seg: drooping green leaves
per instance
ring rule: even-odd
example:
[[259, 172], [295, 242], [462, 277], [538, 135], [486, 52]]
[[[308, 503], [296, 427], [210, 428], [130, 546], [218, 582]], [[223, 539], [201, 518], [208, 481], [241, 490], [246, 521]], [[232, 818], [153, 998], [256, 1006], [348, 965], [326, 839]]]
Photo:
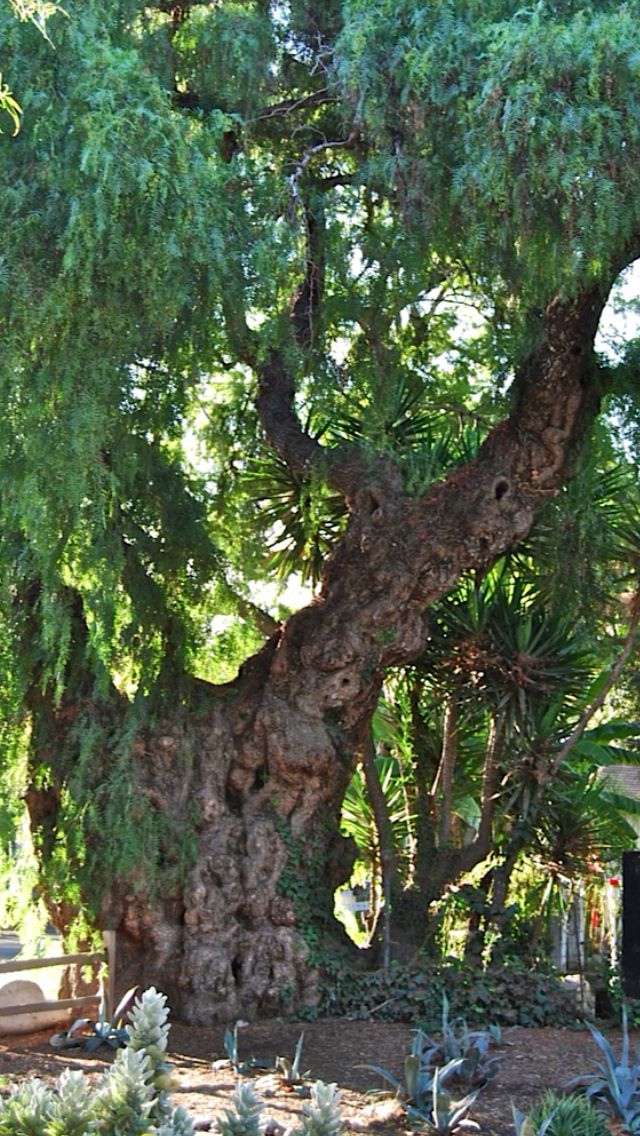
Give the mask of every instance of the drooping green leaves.
[[458, 2], [419, 4], [378, 2], [367, 5], [356, 0], [347, 6], [346, 26], [338, 48], [339, 75], [380, 147], [377, 170], [398, 195], [408, 220], [418, 228], [426, 227], [435, 241], [442, 239], [443, 227], [465, 255], [478, 256], [534, 295], [549, 276], [568, 289], [613, 264], [637, 227], [638, 205], [633, 176], [639, 143], [637, 104], [639, 11], [637, 3], [588, 5], [539, 3], [523, 8], [506, 2], [481, 5]]
[[238, 3], [233, 0], [210, 10], [206, 7], [196, 8], [179, 25], [172, 41], [178, 62], [177, 72], [178, 84], [197, 94], [199, 105], [206, 109], [213, 108], [244, 120], [264, 110], [269, 95], [275, 86], [274, 69], [276, 50], [274, 30], [266, 13], [255, 3]]
[[[0, 540], [2, 701], [14, 756], [27, 738], [21, 711], [26, 689], [49, 695], [53, 714], [68, 691], [83, 703], [61, 753], [60, 859], [50, 858], [52, 888], [63, 887], [64, 858], [82, 864], [81, 826], [107, 827], [135, 807], [128, 778], [127, 749], [155, 686], [174, 692], [183, 670], [227, 678], [260, 637], [224, 622], [248, 604], [254, 581], [293, 570], [317, 579], [347, 520], [343, 501], [325, 485], [323, 468], [295, 475], [266, 448], [255, 408], [255, 371], [272, 350], [280, 352], [297, 390], [297, 409], [308, 433], [330, 447], [355, 443], [370, 463], [394, 459], [409, 494], [418, 497], [471, 453], [509, 404], [509, 387], [542, 307], [557, 292], [598, 276], [606, 283], [638, 224], [638, 4], [534, 3], [389, 0], [175, 5], [69, 0], [64, 13], [48, 5], [22, 5], [27, 14], [48, 11], [47, 38], [4, 6], [0, 12], [0, 72], [23, 109], [19, 134], [0, 134]], [[576, 490], [552, 504], [512, 572], [528, 575], [534, 558], [543, 566], [536, 582], [500, 596], [481, 580], [442, 605], [433, 630], [440, 690], [451, 694], [458, 664], [491, 710], [477, 715], [458, 768], [464, 775], [451, 803], [454, 815], [478, 827], [478, 768], [488, 715], [502, 712], [527, 744], [553, 745], [577, 704], [575, 689], [591, 670], [549, 599], [562, 583], [561, 535], [578, 566], [585, 607], [598, 599], [602, 612], [577, 623], [602, 631], [621, 560], [637, 546], [637, 517], [626, 509], [632, 478], [617, 474], [611, 449], [593, 473], [609, 503], [603, 524]], [[142, 846], [157, 852], [155, 821], [136, 815], [138, 844], [124, 831], [109, 868], [131, 867]], [[635, 388], [633, 351], [610, 378], [620, 399]], [[127, 725], [95, 712], [95, 700], [120, 707], [138, 695]]]

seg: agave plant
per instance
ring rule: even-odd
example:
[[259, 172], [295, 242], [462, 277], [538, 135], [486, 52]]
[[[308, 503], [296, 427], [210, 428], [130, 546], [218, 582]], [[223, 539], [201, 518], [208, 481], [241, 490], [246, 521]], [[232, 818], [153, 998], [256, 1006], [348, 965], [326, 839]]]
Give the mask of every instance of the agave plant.
[[482, 1086], [479, 1086], [467, 1093], [464, 1097], [455, 1099], [447, 1088], [445, 1082], [458, 1071], [452, 1068], [460, 1063], [454, 1060], [447, 1065], [436, 1069], [434, 1073], [432, 1088], [432, 1097], [430, 1109], [421, 1110], [411, 1107], [406, 1114], [412, 1122], [425, 1123], [429, 1131], [438, 1136], [453, 1136], [460, 1124], [465, 1118], [480, 1093]]
[[227, 1028], [224, 1032], [224, 1039], [223, 1043], [227, 1058], [232, 1067], [234, 1072], [238, 1072], [240, 1066], [238, 1040], [238, 1027], [236, 1023], [232, 1029]]
[[125, 1018], [135, 999], [138, 987], [136, 986], [128, 990], [118, 1004], [110, 1018], [106, 1018], [104, 1002], [101, 1002], [98, 1021], [94, 1022], [87, 1018], [76, 1019], [68, 1030], [57, 1033], [52, 1036], [49, 1043], [53, 1049], [82, 1048], [90, 1052], [105, 1044], [115, 1049], [125, 1046], [129, 1039], [129, 1031], [125, 1024]]
[[457, 1078], [469, 1085], [483, 1087], [499, 1070], [502, 1060], [500, 1055], [490, 1055], [489, 1051], [492, 1045], [500, 1044], [502, 1035], [499, 1026], [492, 1025], [486, 1030], [470, 1030], [465, 1020], [461, 1019], [452, 1022], [449, 1016], [449, 1003], [444, 991], [442, 997], [442, 1021], [441, 1036], [438, 1041], [422, 1033], [423, 1044], [428, 1041], [429, 1047], [422, 1055], [422, 1059], [427, 1069], [444, 1066], [456, 1061], [460, 1062]]
[[405, 1057], [403, 1065], [403, 1080], [399, 1079], [388, 1070], [378, 1065], [368, 1064], [359, 1067], [371, 1070], [377, 1074], [393, 1088], [399, 1100], [404, 1104], [414, 1106], [417, 1111], [421, 1112], [428, 1107], [428, 1101], [433, 1085], [434, 1071], [427, 1068], [424, 1062], [423, 1053], [426, 1036], [419, 1028], [415, 1033], [410, 1054]]
[[441, 1066], [429, 1067], [425, 1061], [425, 1043], [430, 1039], [420, 1030], [416, 1030], [411, 1052], [404, 1060], [404, 1082], [397, 1078], [386, 1069], [373, 1065], [361, 1065], [377, 1073], [395, 1089], [396, 1095], [405, 1106], [408, 1121], [438, 1136], [451, 1136], [476, 1100], [485, 1082], [477, 1086], [460, 1098], [454, 1096], [448, 1087], [449, 1082], [459, 1083], [465, 1059], [458, 1057]]
[[623, 1036], [621, 1053], [619, 1060], [612, 1046], [600, 1031], [589, 1025], [592, 1036], [605, 1060], [596, 1062], [598, 1072], [575, 1078], [567, 1084], [567, 1088], [578, 1087], [583, 1088], [587, 1098], [601, 1103], [613, 1121], [622, 1126], [622, 1131], [633, 1136], [640, 1133], [640, 1046], [636, 1052], [634, 1063], [630, 1062], [630, 1046], [626, 1005], [622, 1008], [622, 1030]]
[[276, 1069], [279, 1071], [283, 1085], [290, 1089], [300, 1088], [305, 1078], [309, 1074], [301, 1072], [300, 1066], [304, 1037], [304, 1033], [301, 1033], [298, 1039], [295, 1050], [293, 1060], [279, 1056], [276, 1059]]

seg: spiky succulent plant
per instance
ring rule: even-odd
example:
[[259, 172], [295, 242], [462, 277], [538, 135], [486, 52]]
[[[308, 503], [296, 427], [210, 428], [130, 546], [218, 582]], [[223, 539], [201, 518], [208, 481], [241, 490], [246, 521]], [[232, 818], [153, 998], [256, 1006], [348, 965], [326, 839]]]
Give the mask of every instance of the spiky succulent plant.
[[52, 1087], [31, 1079], [0, 1101], [0, 1136], [98, 1136], [193, 1136], [193, 1123], [183, 1108], [171, 1109], [168, 1093], [170, 1068], [166, 1061], [168, 1032], [166, 998], [154, 989], [149, 989], [137, 1000], [131, 1015], [126, 1048], [119, 1051], [113, 1063], [94, 1089], [81, 1072], [65, 1071]]
[[218, 1132], [223, 1136], [263, 1136], [266, 1126], [262, 1102], [251, 1085], [247, 1083], [239, 1083], [233, 1096], [233, 1109], [225, 1111], [224, 1115], [218, 1118], [216, 1125]]

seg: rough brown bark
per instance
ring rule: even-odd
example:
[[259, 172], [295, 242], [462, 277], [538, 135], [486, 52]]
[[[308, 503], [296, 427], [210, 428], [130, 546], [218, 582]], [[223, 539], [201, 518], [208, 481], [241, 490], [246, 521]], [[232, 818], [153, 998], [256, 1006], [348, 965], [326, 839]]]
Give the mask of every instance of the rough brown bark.
[[[119, 931], [121, 982], [154, 983], [167, 991], [175, 1014], [197, 1023], [292, 1010], [315, 998], [317, 972], [312, 964], [331, 933], [331, 899], [334, 888], [348, 876], [351, 851], [336, 834], [336, 820], [356, 755], [363, 749], [386, 667], [415, 659], [426, 643], [428, 605], [453, 587], [463, 571], [483, 568], [529, 532], [536, 506], [563, 483], [571, 456], [595, 412], [591, 349], [604, 297], [595, 289], [572, 301], [554, 301], [544, 316], [539, 344], [518, 375], [518, 400], [512, 417], [489, 435], [477, 458], [417, 500], [405, 496], [397, 472], [385, 464], [374, 470], [357, 450], [322, 454], [316, 441], [301, 431], [293, 410], [293, 384], [277, 352], [262, 366], [259, 408], [266, 434], [281, 457], [300, 470], [321, 460], [331, 481], [343, 491], [350, 507], [349, 526], [327, 567], [320, 597], [280, 628], [234, 682], [217, 691], [193, 686], [193, 699], [158, 729], [138, 737], [133, 755], [139, 794], [176, 829], [191, 826], [198, 836], [195, 862], [171, 888], [161, 886], [152, 895], [143, 864], [134, 879], [112, 881], [101, 919]], [[490, 813], [483, 837], [490, 841]]]

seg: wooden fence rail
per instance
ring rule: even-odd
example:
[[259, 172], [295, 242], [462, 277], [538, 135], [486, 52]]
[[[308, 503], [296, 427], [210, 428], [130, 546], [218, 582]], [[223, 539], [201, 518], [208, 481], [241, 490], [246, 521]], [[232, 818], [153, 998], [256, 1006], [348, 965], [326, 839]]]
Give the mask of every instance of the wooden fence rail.
[[101, 989], [95, 993], [74, 998], [42, 1001], [0, 1006], [0, 1018], [5, 1016], [71, 1009], [98, 1003], [104, 998], [106, 1020], [111, 1019], [115, 1003], [115, 958], [116, 936], [114, 930], [105, 930], [103, 934], [104, 940], [104, 950], [100, 952], [86, 952], [45, 958], [10, 960], [0, 963], [0, 975], [27, 970], [31, 971], [54, 966], [66, 966], [76, 964], [106, 963], [107, 970], [106, 979], [101, 980]]

